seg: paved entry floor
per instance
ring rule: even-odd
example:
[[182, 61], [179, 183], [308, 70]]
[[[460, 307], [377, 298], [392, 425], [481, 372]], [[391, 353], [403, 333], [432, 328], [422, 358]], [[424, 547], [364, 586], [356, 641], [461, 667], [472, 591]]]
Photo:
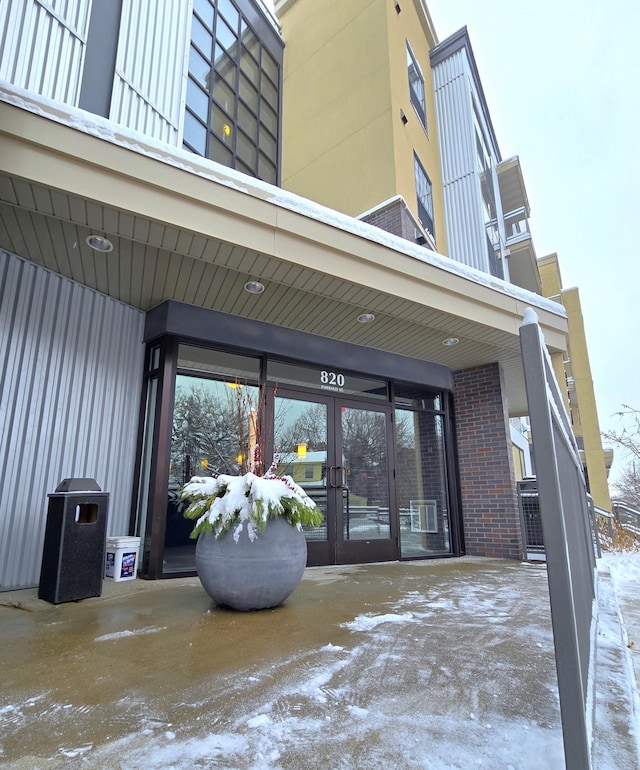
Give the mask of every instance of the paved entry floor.
[[[560, 769], [564, 764], [545, 565], [467, 558], [453, 560], [307, 569], [301, 585], [281, 608], [240, 614], [213, 606], [196, 578], [160, 581], [105, 582], [102, 597], [54, 606], [38, 600], [36, 589], [0, 594], [0, 768], [224, 768], [230, 770], [423, 768]], [[616, 730], [604, 704], [601, 729]], [[600, 768], [635, 766], [610, 764], [605, 759]]]

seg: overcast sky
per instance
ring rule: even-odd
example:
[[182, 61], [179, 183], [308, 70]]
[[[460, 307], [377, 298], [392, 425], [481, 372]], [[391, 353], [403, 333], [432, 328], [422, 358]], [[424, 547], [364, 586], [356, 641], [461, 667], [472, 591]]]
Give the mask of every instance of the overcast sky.
[[[638, 245], [640, 161], [640, 46], [636, 40], [640, 26], [640, 4], [635, 0], [538, 0], [534, 3], [517, 0], [427, 0], [440, 41], [466, 24], [503, 158], [519, 155], [532, 211], [530, 225], [538, 257], [557, 251], [564, 288], [579, 286], [601, 429], [621, 429], [620, 418], [613, 416], [623, 402], [640, 408], [640, 368], [638, 334], [640, 330], [640, 274]], [[612, 467], [612, 481], [629, 461], [619, 451]]]

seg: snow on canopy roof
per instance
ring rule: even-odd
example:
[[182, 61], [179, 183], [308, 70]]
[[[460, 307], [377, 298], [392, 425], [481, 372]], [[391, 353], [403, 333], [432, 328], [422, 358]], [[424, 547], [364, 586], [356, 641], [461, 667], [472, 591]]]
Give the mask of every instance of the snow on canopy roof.
[[471, 281], [561, 317], [566, 317], [566, 310], [561, 304], [469, 266], [342, 213], [183, 149], [174, 147], [164, 142], [75, 107], [57, 102], [0, 80], [0, 100], [12, 105], [100, 139], [227, 187], [258, 198], [279, 207], [352, 234]]

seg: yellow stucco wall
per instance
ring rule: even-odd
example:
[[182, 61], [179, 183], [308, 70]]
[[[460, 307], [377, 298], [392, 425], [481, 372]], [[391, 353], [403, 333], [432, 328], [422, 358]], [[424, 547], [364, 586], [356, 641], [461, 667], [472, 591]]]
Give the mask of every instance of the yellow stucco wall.
[[605, 463], [589, 358], [583, 317], [578, 288], [574, 288], [562, 291], [562, 302], [567, 310], [569, 325], [569, 334], [573, 376], [578, 399], [582, 436], [584, 444], [585, 460], [588, 472], [591, 493], [597, 506], [611, 510], [611, 501], [609, 493]]
[[392, 131], [386, 36], [386, 8], [377, 0], [324, 0], [321, 6], [314, 0], [298, 0], [286, 9], [280, 20], [285, 41], [283, 98], [282, 187], [354, 216], [389, 197], [394, 183]]
[[[300, 0], [277, 5], [285, 45], [283, 100], [282, 187], [355, 217], [400, 193], [417, 217], [413, 153], [415, 149], [433, 185], [435, 226], [438, 251], [446, 252], [444, 213], [437, 141], [434, 98], [428, 51], [435, 42], [427, 36], [428, 25], [421, 23], [416, 4], [406, 0], [399, 15], [390, 0]], [[429, 135], [424, 130], [410, 101], [406, 57], [407, 38], [423, 71]], [[401, 109], [407, 117], [406, 126], [401, 119]]]
[[[401, 14], [397, 13], [393, 2], [386, 2], [389, 51], [395, 169], [396, 173], [395, 193], [403, 196], [413, 213], [417, 216], [414, 163], [413, 156], [414, 150], [432, 183], [433, 189], [435, 237], [437, 250], [441, 253], [446, 254], [446, 244], [442, 180], [440, 166], [434, 91], [429, 52], [437, 42], [428, 29], [419, 2], [403, 2]], [[410, 97], [406, 56], [407, 41], [419, 64], [425, 80], [426, 131], [413, 106]], [[400, 119], [401, 111], [407, 116], [406, 125]]]
[[[555, 253], [539, 259], [539, 266], [544, 296], [557, 298], [564, 306], [567, 312], [569, 332], [569, 354], [571, 361], [571, 374], [574, 380], [578, 406], [571, 408], [571, 415], [575, 436], [582, 438], [584, 449], [584, 458], [589, 478], [590, 490], [596, 505], [607, 510], [612, 510], [598, 416], [579, 292], [578, 288], [563, 289], [558, 258]], [[554, 361], [557, 377], [559, 373]]]
[[542, 284], [542, 294], [546, 297], [559, 297], [562, 289], [561, 277], [557, 254], [554, 253], [538, 259], [538, 267]]

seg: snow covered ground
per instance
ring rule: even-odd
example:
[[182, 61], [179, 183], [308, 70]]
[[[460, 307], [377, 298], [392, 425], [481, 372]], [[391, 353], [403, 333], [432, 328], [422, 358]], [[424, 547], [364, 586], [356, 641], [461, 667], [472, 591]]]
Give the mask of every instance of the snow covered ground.
[[[20, 677], [15, 664], [29, 661], [27, 649], [14, 652], [13, 667], [0, 671], [0, 767], [23, 768], [224, 768], [228, 770], [373, 770], [380, 768], [439, 770], [490, 768], [494, 770], [560, 770], [565, 766], [544, 566], [477, 559], [450, 561], [442, 567], [424, 562], [310, 570], [292, 598], [274, 613], [234, 614], [206, 606], [196, 583], [176, 581], [161, 590], [153, 588], [128, 600], [127, 613], [106, 601], [92, 614], [87, 635], [84, 604], [57, 608], [39, 631], [47, 640], [33, 665], [43, 670]], [[600, 563], [598, 646], [594, 770], [623, 770], [638, 767], [638, 698], [633, 672], [640, 646], [640, 555], [606, 555]], [[80, 683], [69, 684], [69, 672], [55, 676], [55, 661], [43, 661], [44, 650], [64, 648]], [[39, 612], [18, 620], [31, 629]], [[12, 653], [4, 646], [3, 658], [11, 664]], [[214, 666], [216, 656], [227, 662]]]
[[598, 595], [599, 610], [595, 676], [596, 680], [594, 763], [594, 770], [621, 770], [628, 768], [640, 768], [640, 701], [638, 697], [638, 683], [640, 679], [640, 662], [634, 648], [640, 639], [640, 554], [605, 553], [599, 562]]
[[[351, 619], [336, 625], [333, 641], [274, 660], [265, 671], [245, 666], [225, 677], [215, 677], [215, 697], [211, 698], [209, 682], [182, 694], [193, 716], [188, 725], [175, 726], [171, 719], [163, 720], [158, 703], [152, 711], [158, 720], [91, 755], [91, 766], [106, 766], [121, 754], [129, 769], [157, 767], [186, 770], [197, 766], [262, 770], [323, 768], [375, 770], [393, 768], [464, 768], [477, 767], [528, 770], [562, 767], [562, 744], [549, 621], [520, 602], [520, 586], [536, 584], [541, 594], [547, 585], [544, 568], [516, 565], [510, 583], [497, 591], [489, 570], [462, 575], [444, 591], [439, 583], [426, 589], [419, 579], [381, 606], [369, 606]], [[450, 629], [451, 639], [443, 639], [443, 629]], [[522, 664], [530, 668], [523, 676]]]

